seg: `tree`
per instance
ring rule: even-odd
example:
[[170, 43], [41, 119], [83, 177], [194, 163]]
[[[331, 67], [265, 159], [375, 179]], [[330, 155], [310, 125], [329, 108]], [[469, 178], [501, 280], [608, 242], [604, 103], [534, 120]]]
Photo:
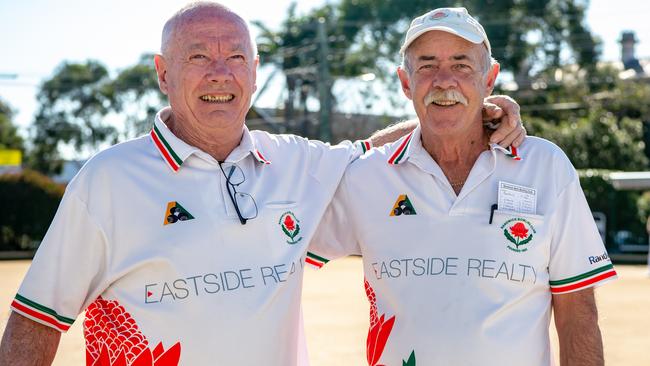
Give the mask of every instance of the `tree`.
[[[309, 97], [321, 97], [319, 87], [325, 84], [325, 92], [329, 98], [334, 99], [332, 92], [333, 81], [317, 69], [323, 62], [328, 66], [327, 73], [333, 78], [344, 78], [360, 75], [363, 71], [360, 63], [348, 59], [347, 51], [351, 46], [349, 38], [345, 37], [345, 25], [339, 22], [337, 7], [329, 4], [313, 10], [307, 15], [299, 17], [296, 13], [296, 2], [289, 7], [287, 18], [277, 32], [272, 30], [259, 21], [253, 23], [260, 29], [261, 33], [257, 40], [259, 52], [262, 64], [272, 64], [284, 71], [287, 96], [284, 103], [285, 120], [289, 131], [312, 137], [317, 136], [309, 128], [308, 123], [305, 119], [307, 112], [307, 101]], [[319, 27], [325, 28], [327, 33], [323, 39], [318, 36]], [[302, 115], [302, 124], [295, 124], [296, 111]], [[327, 48], [326, 56], [323, 56], [323, 47]], [[333, 110], [333, 105], [325, 107]]]
[[45, 173], [57, 173], [61, 171], [62, 165], [59, 149], [63, 144], [71, 144], [75, 149], [80, 150], [87, 147], [96, 148], [99, 144], [108, 140], [115, 140], [117, 134], [115, 128], [106, 123], [104, 118], [109, 112], [114, 102], [114, 93], [108, 72], [104, 65], [95, 61], [88, 61], [84, 63], [63, 63], [55, 73], [53, 77], [42, 84], [38, 96], [39, 107], [32, 127], [33, 137], [33, 149], [28, 156], [28, 163], [32, 168]]
[[152, 122], [157, 112], [163, 106], [166, 96], [159, 90], [157, 76], [153, 62], [153, 54], [143, 54], [135, 65], [126, 68], [120, 71], [111, 84], [114, 93], [113, 106], [113, 111], [119, 114], [124, 118], [125, 124], [125, 129], [124, 138], [131, 138], [146, 132], [152, 128]]
[[16, 126], [12, 122], [13, 111], [11, 109], [4, 101], [0, 99], [0, 149], [16, 149], [24, 151], [24, 143], [22, 137], [18, 133]]
[[438, 7], [453, 6], [465, 6], [483, 25], [490, 40], [493, 55], [501, 64], [503, 69], [527, 77], [530, 71], [554, 68], [562, 64], [560, 50], [565, 49], [570, 50], [569, 63], [577, 63], [583, 67], [589, 67], [597, 62], [597, 42], [586, 27], [584, 21], [588, 1], [580, 0], [526, 0], [522, 1], [504, 0], [439, 1], [433, 4], [429, 1], [419, 0], [405, 2], [398, 0], [387, 0], [379, 2], [371, 0], [342, 0], [340, 7], [340, 20], [351, 25], [346, 36], [355, 38], [354, 44], [367, 44], [373, 47], [362, 48], [362, 52], [370, 52], [372, 60], [382, 59], [397, 62], [397, 52], [403, 40], [408, 23], [412, 18]]
[[[84, 63], [64, 63], [55, 71], [54, 76], [41, 85], [38, 101], [39, 107], [32, 127], [33, 141], [33, 148], [28, 157], [28, 165], [34, 169], [47, 174], [60, 172], [63, 162], [60, 156], [60, 148], [67, 144], [88, 155], [104, 143], [115, 143], [123, 139], [135, 136], [149, 130], [154, 115], [162, 107], [164, 96], [159, 90], [152, 55], [144, 54], [136, 64], [121, 70], [113, 79], [104, 65], [96, 61], [88, 61]], [[125, 127], [121, 130], [115, 127], [120, 122]], [[115, 123], [108, 123], [111, 118]]]

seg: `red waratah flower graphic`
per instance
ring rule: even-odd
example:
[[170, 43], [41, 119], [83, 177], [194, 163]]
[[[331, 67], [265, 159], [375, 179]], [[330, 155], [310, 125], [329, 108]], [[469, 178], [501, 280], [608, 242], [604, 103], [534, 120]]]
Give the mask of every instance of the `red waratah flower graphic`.
[[287, 230], [290, 231], [290, 232], [295, 230], [295, 221], [292, 219], [291, 215], [286, 215], [284, 220], [284, 224]]
[[86, 366], [178, 366], [181, 348], [178, 342], [166, 351], [161, 342], [152, 350], [148, 349], [149, 344], [148, 340], [140, 331], [132, 316], [116, 301], [108, 301], [100, 297], [86, 309], [86, 317], [84, 321], [84, 331], [86, 342]]
[[374, 291], [367, 280], [364, 279], [364, 285], [368, 299], [370, 303], [370, 326], [367, 338], [367, 361], [369, 366], [384, 366], [378, 364], [379, 359], [380, 359], [395, 321], [395, 316], [394, 316], [385, 321], [385, 314], [382, 314], [379, 318], [377, 315], [376, 296]]
[[516, 224], [511, 227], [510, 226], [510, 231], [514, 237], [520, 238], [521, 239], [526, 238], [528, 235], [528, 230], [522, 222], [517, 222]]

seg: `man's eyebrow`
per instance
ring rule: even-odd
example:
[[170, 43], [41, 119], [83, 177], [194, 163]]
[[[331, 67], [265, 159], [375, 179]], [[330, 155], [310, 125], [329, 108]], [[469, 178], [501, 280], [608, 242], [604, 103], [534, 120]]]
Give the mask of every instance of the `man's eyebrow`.
[[450, 58], [457, 61], [460, 60], [470, 60], [470, 57], [465, 54], [457, 54], [459, 55], [454, 55]]
[[[458, 54], [451, 56], [450, 59], [455, 61], [464, 60], [471, 60], [471, 58], [466, 54]], [[435, 61], [439, 59], [435, 56], [431, 55], [422, 55], [418, 57], [418, 61]]]
[[432, 61], [436, 60], [436, 57], [434, 56], [426, 55], [422, 55], [418, 57], [418, 61]]

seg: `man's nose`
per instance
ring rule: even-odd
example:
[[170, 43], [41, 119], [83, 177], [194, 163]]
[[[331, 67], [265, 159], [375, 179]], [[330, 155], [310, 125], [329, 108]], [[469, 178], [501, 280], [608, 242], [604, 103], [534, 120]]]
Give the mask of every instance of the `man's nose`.
[[209, 81], [219, 83], [227, 82], [231, 81], [233, 77], [231, 68], [227, 64], [224, 60], [215, 60], [211, 62], [208, 68], [207, 77]]
[[433, 80], [433, 86], [442, 89], [446, 89], [457, 86], [457, 81], [455, 76], [452, 71], [444, 68], [442, 68], [437, 71]]

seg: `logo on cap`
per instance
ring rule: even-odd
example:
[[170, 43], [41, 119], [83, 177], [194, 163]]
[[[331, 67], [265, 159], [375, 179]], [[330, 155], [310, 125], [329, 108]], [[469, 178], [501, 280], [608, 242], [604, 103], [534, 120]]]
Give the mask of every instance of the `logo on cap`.
[[449, 15], [447, 13], [443, 11], [439, 11], [431, 15], [430, 18], [432, 20], [436, 20], [444, 18], [445, 18]]

